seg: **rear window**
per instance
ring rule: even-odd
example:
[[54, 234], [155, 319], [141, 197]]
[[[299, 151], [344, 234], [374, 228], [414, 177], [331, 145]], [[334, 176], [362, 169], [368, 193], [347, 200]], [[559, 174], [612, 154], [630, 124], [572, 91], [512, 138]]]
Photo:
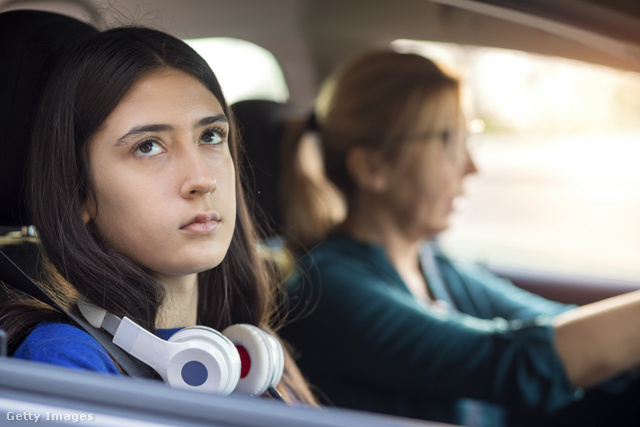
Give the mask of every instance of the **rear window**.
[[204, 38], [184, 40], [191, 46], [206, 60], [216, 75], [221, 85], [226, 99], [229, 104], [246, 99], [263, 99], [284, 102], [289, 99], [289, 93], [282, 70], [274, 56], [267, 50], [253, 43], [243, 40], [231, 38]]

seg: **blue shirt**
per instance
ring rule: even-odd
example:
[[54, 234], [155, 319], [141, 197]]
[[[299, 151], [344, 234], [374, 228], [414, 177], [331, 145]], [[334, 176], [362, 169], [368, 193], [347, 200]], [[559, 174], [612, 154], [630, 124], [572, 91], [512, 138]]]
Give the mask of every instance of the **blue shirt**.
[[[33, 331], [29, 334], [15, 352], [13, 357], [28, 360], [79, 369], [89, 370], [107, 374], [122, 375], [116, 365], [103, 347], [85, 331], [75, 326], [65, 323], [43, 322], [35, 327]], [[155, 334], [163, 339], [167, 339], [181, 328], [173, 329], [158, 329]]]
[[343, 234], [331, 237], [301, 260], [301, 273], [289, 283], [290, 304], [295, 308], [291, 323], [280, 332], [292, 344], [299, 356], [298, 363], [310, 382], [338, 406], [458, 424], [499, 427], [506, 424], [504, 406], [556, 409], [572, 401], [579, 392], [570, 383], [553, 345], [554, 332], [550, 322], [551, 317], [573, 307], [547, 300], [525, 291], [479, 267], [456, 264], [440, 253], [423, 253], [422, 263], [430, 288], [437, 299], [447, 302], [450, 309], [438, 309], [414, 297], [389, 261], [382, 247], [358, 242]]

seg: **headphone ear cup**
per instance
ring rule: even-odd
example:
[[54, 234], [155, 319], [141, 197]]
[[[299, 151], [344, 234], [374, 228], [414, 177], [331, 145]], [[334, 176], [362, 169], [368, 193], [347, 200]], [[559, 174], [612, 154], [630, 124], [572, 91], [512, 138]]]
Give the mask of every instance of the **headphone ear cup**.
[[167, 373], [165, 380], [171, 386], [229, 395], [236, 387], [240, 374], [241, 362], [239, 353], [234, 344], [219, 332], [211, 328], [200, 326], [195, 326], [182, 329], [171, 336], [168, 342], [181, 344], [184, 348], [174, 354], [168, 362]]
[[282, 376], [284, 368], [284, 353], [278, 341], [260, 328], [249, 324], [234, 324], [224, 330], [223, 334], [233, 342], [238, 349], [242, 363], [241, 375], [234, 392], [255, 396], [264, 394], [269, 388], [278, 384]]
[[278, 385], [283, 375], [284, 371], [285, 360], [285, 356], [283, 348], [279, 341], [272, 335], [264, 331], [261, 331], [266, 335], [269, 342], [271, 346], [271, 350], [274, 358], [274, 366], [275, 368], [270, 386], [274, 387]]

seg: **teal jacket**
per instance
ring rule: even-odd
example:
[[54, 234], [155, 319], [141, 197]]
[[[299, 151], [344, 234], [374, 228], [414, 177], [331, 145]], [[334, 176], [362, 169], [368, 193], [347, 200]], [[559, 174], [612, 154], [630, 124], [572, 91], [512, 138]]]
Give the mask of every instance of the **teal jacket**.
[[549, 318], [573, 307], [546, 300], [523, 290], [479, 267], [456, 264], [426, 244], [420, 260], [432, 293], [450, 309], [437, 309], [413, 296], [380, 247], [361, 243], [343, 235], [335, 235], [300, 260], [301, 271], [288, 285], [292, 316], [281, 334], [295, 349], [300, 367], [321, 396], [338, 406], [457, 424], [499, 427], [507, 423], [503, 406], [540, 408], [551, 411], [572, 402], [582, 392], [571, 385], [552, 343], [553, 333]]

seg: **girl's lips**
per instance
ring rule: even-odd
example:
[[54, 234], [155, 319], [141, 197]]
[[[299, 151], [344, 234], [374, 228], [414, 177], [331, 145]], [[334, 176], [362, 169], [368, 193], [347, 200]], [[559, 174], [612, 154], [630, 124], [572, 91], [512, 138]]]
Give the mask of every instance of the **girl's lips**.
[[219, 223], [219, 217], [213, 213], [208, 214], [199, 214], [188, 223], [180, 228], [181, 230], [186, 231], [193, 233], [200, 234], [208, 233], [214, 230], [218, 227]]
[[186, 231], [197, 234], [205, 234], [210, 232], [214, 230], [218, 227], [219, 222], [215, 220], [210, 220], [202, 222], [196, 221], [181, 227], [181, 230]]

